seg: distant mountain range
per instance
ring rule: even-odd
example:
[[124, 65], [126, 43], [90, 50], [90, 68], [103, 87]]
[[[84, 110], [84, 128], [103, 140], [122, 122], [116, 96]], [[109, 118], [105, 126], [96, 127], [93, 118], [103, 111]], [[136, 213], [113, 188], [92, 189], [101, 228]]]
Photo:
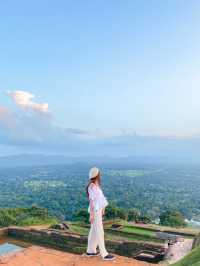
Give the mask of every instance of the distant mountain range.
[[48, 155], [38, 154], [20, 154], [22, 155], [17, 155], [2, 157], [0, 157], [0, 167], [4, 167], [21, 166], [30, 166], [39, 165], [37, 166], [44, 165], [51, 165], [66, 164], [73, 161], [70, 160], [69, 162], [69, 158], [66, 157], [61, 155], [61, 156]]
[[33, 149], [29, 148], [29, 152], [27, 155], [25, 150], [23, 154], [18, 154], [16, 145], [16, 155], [9, 156], [11, 154], [4, 144], [4, 149], [0, 144], [1, 154], [10, 154], [6, 157], [0, 157], [0, 167], [15, 166], [47, 165], [71, 164], [79, 162], [87, 162], [92, 164], [110, 162], [120, 163], [124, 162], [157, 163], [200, 163], [200, 137], [187, 138], [144, 136], [135, 135], [131, 136], [121, 136], [109, 138], [89, 140], [83, 143], [79, 142], [73, 147], [69, 146], [64, 147], [61, 149], [56, 149], [56, 146], [51, 153], [64, 155], [49, 155], [51, 151], [46, 150], [41, 145], [41, 150], [37, 150], [33, 151]]
[[10, 156], [0, 157], [0, 167], [6, 167], [23, 166], [27, 166], [54, 165], [64, 165], [76, 163], [86, 163], [84, 162], [92, 163], [106, 161], [110, 161], [114, 160], [112, 158], [102, 157], [87, 157], [89, 156], [83, 157], [72, 157], [61, 155], [54, 155], [34, 154], [19, 154], [21, 155], [16, 155]]
[[147, 164], [149, 165], [154, 164], [170, 164], [179, 163], [177, 164], [183, 163], [183, 164], [187, 163], [191, 164], [192, 163], [199, 163], [200, 161], [199, 159], [190, 157], [186, 155], [182, 156], [152, 156], [148, 155], [144, 156], [124, 156], [120, 157], [98, 156], [87, 156], [73, 157], [62, 155], [55, 155], [33, 154], [21, 154], [19, 155], [14, 155], [10, 156], [0, 157], [0, 167], [8, 167], [27, 166], [31, 166], [54, 165], [68, 165], [80, 163], [91, 165], [103, 166], [107, 164], [114, 164], [119, 166], [119, 167], [125, 164], [127, 165], [142, 164], [142, 165]]

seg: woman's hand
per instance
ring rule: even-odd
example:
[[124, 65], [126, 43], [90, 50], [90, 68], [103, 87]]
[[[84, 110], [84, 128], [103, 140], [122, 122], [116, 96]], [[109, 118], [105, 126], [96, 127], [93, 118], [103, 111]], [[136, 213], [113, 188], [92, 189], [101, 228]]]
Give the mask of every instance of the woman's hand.
[[105, 212], [105, 208], [103, 208], [102, 211], [102, 216], [104, 216]]
[[92, 225], [94, 221], [94, 213], [90, 213], [90, 217], [89, 220]]

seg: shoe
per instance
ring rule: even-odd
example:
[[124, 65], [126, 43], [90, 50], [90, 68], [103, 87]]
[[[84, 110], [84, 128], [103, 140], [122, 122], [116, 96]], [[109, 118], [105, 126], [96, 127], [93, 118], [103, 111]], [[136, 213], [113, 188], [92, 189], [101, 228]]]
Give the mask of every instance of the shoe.
[[99, 252], [93, 253], [88, 253], [87, 251], [86, 256], [88, 257], [92, 257], [99, 256], [101, 254]]
[[103, 258], [103, 260], [110, 261], [114, 260], [115, 258], [116, 257], [110, 254], [109, 254]]

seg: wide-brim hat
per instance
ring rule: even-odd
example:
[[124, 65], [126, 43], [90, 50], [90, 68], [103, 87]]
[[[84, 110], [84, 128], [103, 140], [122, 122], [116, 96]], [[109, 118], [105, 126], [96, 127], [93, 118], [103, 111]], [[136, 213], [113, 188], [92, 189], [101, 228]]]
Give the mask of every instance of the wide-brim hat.
[[89, 179], [95, 178], [99, 173], [101, 171], [96, 167], [92, 167], [89, 172]]

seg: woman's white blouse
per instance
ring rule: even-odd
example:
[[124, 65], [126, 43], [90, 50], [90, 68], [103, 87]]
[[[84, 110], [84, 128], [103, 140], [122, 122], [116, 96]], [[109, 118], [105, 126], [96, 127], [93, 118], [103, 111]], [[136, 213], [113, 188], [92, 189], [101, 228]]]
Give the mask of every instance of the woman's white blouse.
[[94, 208], [94, 211], [97, 211], [104, 208], [108, 205], [108, 202], [103, 193], [103, 192], [99, 186], [93, 183], [88, 187], [89, 199], [90, 203], [89, 205], [88, 212], [90, 212], [91, 208], [91, 204]]

